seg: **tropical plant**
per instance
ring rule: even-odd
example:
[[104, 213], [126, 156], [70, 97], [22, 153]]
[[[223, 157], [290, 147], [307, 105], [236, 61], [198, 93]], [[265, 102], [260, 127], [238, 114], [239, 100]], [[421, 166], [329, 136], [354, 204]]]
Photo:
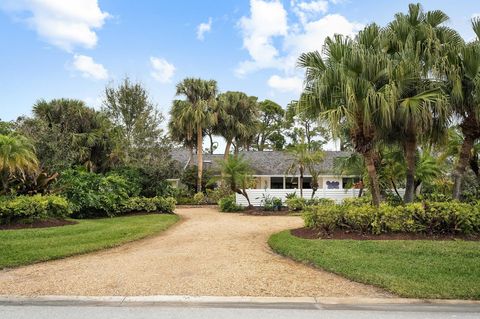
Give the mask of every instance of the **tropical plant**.
[[241, 156], [234, 156], [230, 155], [226, 160], [222, 161], [221, 166], [221, 175], [222, 181], [234, 192], [244, 196], [247, 200], [250, 207], [251, 205], [250, 200], [246, 191], [250, 184], [252, 179], [251, 173], [251, 169], [247, 161]]
[[358, 34], [356, 41], [339, 35], [326, 39], [324, 48], [325, 58], [317, 51], [302, 54], [298, 62], [299, 66], [306, 69], [306, 86], [299, 102], [299, 107], [306, 111], [316, 115], [327, 122], [336, 136], [340, 134], [342, 125], [348, 129], [349, 135], [356, 151], [361, 154], [364, 158], [370, 180], [370, 186], [374, 205], [378, 206], [381, 200], [380, 189], [375, 162], [376, 157], [375, 146], [380, 136], [381, 129], [391, 125], [394, 110], [390, 83], [385, 71], [390, 65], [388, 56], [379, 49], [380, 28], [374, 24], [367, 27]]
[[2, 189], [1, 190], [2, 194], [8, 193], [9, 189], [10, 181], [18, 177], [24, 177], [25, 175], [38, 169], [38, 160], [35, 154], [35, 150], [33, 145], [26, 137], [19, 135], [0, 135], [0, 176]]
[[224, 137], [226, 144], [224, 155], [224, 160], [226, 160], [230, 153], [230, 149], [233, 141], [240, 141], [244, 138], [249, 137], [252, 133], [252, 128], [255, 129], [256, 127], [255, 123], [257, 120], [258, 111], [257, 106], [256, 97], [250, 97], [242, 92], [233, 92], [229, 91], [218, 95], [217, 101], [218, 101], [216, 110], [218, 115], [219, 120], [215, 128], [216, 133]]
[[216, 116], [208, 111], [215, 103], [215, 98], [217, 94], [217, 83], [213, 80], [204, 80], [197, 78], [187, 78], [177, 84], [176, 91], [176, 95], [185, 97], [185, 101], [189, 103], [186, 107], [182, 108], [182, 113], [180, 114], [180, 118], [190, 118], [194, 126], [197, 137], [197, 154], [198, 176], [197, 192], [201, 192], [202, 190], [203, 156], [203, 137], [204, 129], [216, 123]]
[[258, 151], [262, 151], [268, 148], [277, 149], [282, 149], [285, 143], [285, 139], [282, 134], [283, 125], [285, 112], [280, 105], [268, 99], [258, 103], [259, 111], [258, 117], [259, 121], [258, 133], [256, 137], [255, 147]]

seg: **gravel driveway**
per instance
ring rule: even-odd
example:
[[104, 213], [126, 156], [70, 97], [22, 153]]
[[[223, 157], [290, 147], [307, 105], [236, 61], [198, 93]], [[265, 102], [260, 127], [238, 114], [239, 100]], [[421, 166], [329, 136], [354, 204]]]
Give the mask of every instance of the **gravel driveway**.
[[176, 211], [183, 219], [179, 223], [160, 235], [100, 252], [32, 265], [10, 270], [0, 271], [0, 295], [10, 294], [17, 295], [164, 295], [265, 296], [345, 296], [388, 297], [388, 294], [379, 289], [350, 281], [341, 277], [300, 264], [274, 254], [266, 243], [270, 234], [284, 229], [302, 226], [302, 218], [290, 216], [249, 216], [238, 214], [219, 213], [215, 208], [181, 208]]

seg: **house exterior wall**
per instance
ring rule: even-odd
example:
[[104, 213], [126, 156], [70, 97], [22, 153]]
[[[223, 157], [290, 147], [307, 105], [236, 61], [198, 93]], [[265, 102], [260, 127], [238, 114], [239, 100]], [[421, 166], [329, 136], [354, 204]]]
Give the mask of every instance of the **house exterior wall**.
[[[272, 175], [254, 175], [255, 185], [255, 189], [263, 189], [267, 188], [267, 189], [271, 188], [271, 177], [277, 177], [283, 178], [283, 189], [287, 189], [286, 186], [291, 181], [292, 177], [297, 180], [296, 185], [300, 185], [300, 176]], [[343, 176], [325, 175], [319, 177], [319, 189], [343, 189], [342, 180]], [[294, 188], [287, 188], [291, 190], [294, 189], [299, 189], [299, 187]], [[306, 175], [303, 177], [311, 177], [310, 175]], [[303, 189], [308, 189], [307, 187]]]

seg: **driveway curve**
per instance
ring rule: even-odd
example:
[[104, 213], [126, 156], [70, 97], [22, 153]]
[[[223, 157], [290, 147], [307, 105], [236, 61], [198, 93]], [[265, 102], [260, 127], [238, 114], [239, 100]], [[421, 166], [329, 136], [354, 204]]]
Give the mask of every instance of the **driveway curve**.
[[301, 227], [302, 222], [301, 218], [292, 216], [250, 216], [239, 214], [220, 213], [214, 208], [181, 208], [176, 211], [183, 220], [162, 234], [115, 248], [94, 253], [12, 269], [0, 271], [0, 295], [144, 295], [259, 296], [332, 296], [389, 297], [388, 293], [373, 287], [353, 282], [336, 275], [306, 266], [274, 254], [266, 243], [270, 234], [289, 228]]

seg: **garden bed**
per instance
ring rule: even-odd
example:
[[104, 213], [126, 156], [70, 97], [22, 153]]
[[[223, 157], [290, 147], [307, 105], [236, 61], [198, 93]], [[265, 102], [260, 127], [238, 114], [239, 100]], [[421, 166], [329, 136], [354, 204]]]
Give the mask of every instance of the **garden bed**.
[[0, 230], [9, 230], [19, 229], [42, 228], [57, 227], [61, 226], [72, 225], [79, 223], [77, 221], [69, 220], [49, 219], [47, 220], [42, 220], [36, 221], [29, 223], [14, 223], [10, 224], [0, 225]]
[[480, 235], [473, 235], [469, 236], [465, 235], [439, 234], [411, 233], [387, 233], [375, 235], [343, 230], [336, 230], [329, 234], [325, 234], [321, 229], [304, 227], [291, 230], [293, 236], [305, 239], [321, 239], [358, 240], [439, 240], [443, 241], [448, 240], [459, 240], [480, 241]]

